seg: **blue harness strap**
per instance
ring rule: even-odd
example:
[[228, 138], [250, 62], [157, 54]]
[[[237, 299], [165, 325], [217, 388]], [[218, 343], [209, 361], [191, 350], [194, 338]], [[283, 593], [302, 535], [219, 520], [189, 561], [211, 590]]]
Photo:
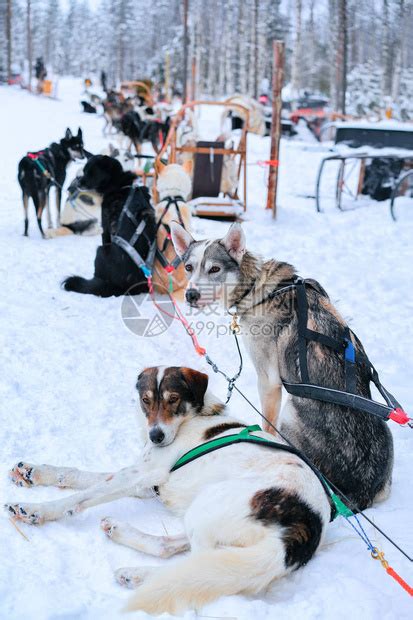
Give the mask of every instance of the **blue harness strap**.
[[[119, 219], [118, 230], [119, 230], [123, 218], [127, 218], [137, 227], [129, 240], [125, 240], [122, 236], [116, 235], [112, 236], [112, 242], [119, 246], [131, 259], [140, 268], [146, 279], [152, 278], [152, 269], [155, 257], [157, 247], [156, 236], [152, 242], [145, 233], [146, 223], [143, 219], [139, 223], [130, 209], [136, 191], [139, 189], [132, 185], [127, 199], [123, 208]], [[137, 241], [143, 235], [148, 243], [149, 249], [146, 260], [144, 260], [140, 253], [134, 247]]]

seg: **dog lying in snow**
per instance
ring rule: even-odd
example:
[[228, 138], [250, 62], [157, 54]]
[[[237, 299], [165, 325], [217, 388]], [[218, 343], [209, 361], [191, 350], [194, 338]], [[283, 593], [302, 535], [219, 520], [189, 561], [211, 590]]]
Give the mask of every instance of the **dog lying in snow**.
[[[127, 496], [143, 498], [155, 490], [169, 508], [183, 517], [186, 533], [175, 536], [156, 536], [143, 533], [130, 525], [105, 518], [101, 524], [106, 535], [115, 542], [154, 556], [166, 558], [190, 549], [190, 554], [178, 562], [161, 567], [122, 568], [115, 574], [121, 584], [139, 588], [128, 604], [127, 610], [142, 610], [153, 614], [170, 613], [179, 614], [190, 608], [199, 608], [221, 596], [243, 593], [255, 594], [263, 590], [274, 580], [284, 576], [308, 562], [317, 550], [330, 518], [330, 502], [322, 485], [311, 469], [295, 454], [254, 445], [234, 444], [207, 454], [174, 472], [169, 471], [182, 455], [199, 444], [218, 437], [239, 432], [246, 425], [225, 413], [225, 408], [208, 390], [208, 376], [195, 370], [175, 367], [146, 368], [139, 376], [137, 384], [142, 415], [146, 418], [147, 443], [138, 462], [133, 466], [114, 473], [90, 473], [67, 467], [37, 466], [19, 462], [10, 472], [11, 479], [18, 485], [27, 487], [41, 485], [80, 489], [79, 493], [55, 501], [38, 504], [6, 504], [7, 512], [20, 522], [39, 524], [79, 512], [93, 506]], [[260, 431], [259, 436], [272, 436]]]
[[155, 215], [157, 223], [157, 251], [153, 272], [153, 284], [156, 291], [163, 293], [169, 290], [169, 275], [171, 276], [173, 285], [173, 292], [185, 289], [187, 282], [184, 267], [182, 262], [168, 272], [168, 268], [174, 261], [179, 260], [176, 253], [170, 237], [170, 224], [173, 220], [182, 222], [186, 230], [191, 231], [191, 210], [185, 202], [191, 192], [191, 182], [186, 165], [173, 164], [165, 165], [159, 162], [156, 163], [158, 178], [157, 176], [156, 190], [160, 200], [155, 207]]
[[[64, 290], [104, 297], [125, 295], [133, 287], [134, 295], [147, 291], [147, 281], [138, 265], [125, 250], [112, 240], [117, 237], [133, 243], [133, 248], [145, 261], [149, 255], [156, 232], [155, 215], [149, 200], [149, 193], [147, 187], [137, 187], [132, 196], [131, 191], [136, 178], [133, 173], [124, 171], [121, 165], [116, 159], [102, 155], [96, 155], [91, 158], [86, 165], [79, 183], [82, 188], [94, 191], [102, 195], [102, 245], [97, 248], [94, 266], [94, 276], [90, 280], [79, 276], [70, 276], [63, 281]], [[131, 217], [120, 218], [125, 204], [128, 200], [128, 212]], [[142, 225], [141, 234], [135, 235], [136, 230]]]
[[[53, 229], [48, 229], [45, 233], [45, 237], [49, 239], [64, 236], [75, 234], [85, 236], [100, 234], [103, 232], [101, 224], [102, 220], [102, 203], [103, 195], [91, 189], [83, 189], [82, 184], [84, 173], [84, 168], [79, 170], [76, 176], [71, 183], [67, 190], [67, 196], [65, 204], [60, 220], [61, 226]], [[125, 149], [114, 147], [111, 143], [109, 146], [101, 151], [100, 155], [107, 155], [120, 163], [124, 172], [129, 172], [133, 173], [135, 166], [135, 158], [130, 152]]]
[[[245, 237], [241, 226], [235, 223], [223, 239], [195, 241], [190, 234], [177, 224], [171, 224], [171, 232], [176, 251], [183, 259], [189, 280], [186, 298], [192, 306], [200, 308], [218, 302], [229, 308], [235, 308], [241, 320], [243, 338], [257, 371], [259, 392], [264, 415], [275, 426], [277, 422], [281, 403], [281, 383], [298, 384], [301, 380], [298, 329], [297, 293], [292, 289], [280, 296], [270, 296], [296, 275], [293, 265], [273, 259], [266, 261], [247, 251]], [[383, 420], [367, 413], [340, 405], [289, 395], [282, 416], [282, 432], [343, 492], [362, 510], [376, 501], [386, 499], [390, 493], [393, 464], [393, 442], [391, 432]], [[306, 353], [310, 382], [340, 390], [345, 388], [344, 346], [340, 352], [310, 340]], [[319, 283], [311, 279], [311, 287], [307, 287], [308, 328], [319, 332], [332, 339], [338, 339], [346, 331], [347, 325]], [[366, 364], [357, 362], [355, 379], [358, 395], [371, 398], [370, 388], [371, 372]], [[365, 354], [362, 344], [351, 332], [350, 336], [356, 356], [361, 359]]]

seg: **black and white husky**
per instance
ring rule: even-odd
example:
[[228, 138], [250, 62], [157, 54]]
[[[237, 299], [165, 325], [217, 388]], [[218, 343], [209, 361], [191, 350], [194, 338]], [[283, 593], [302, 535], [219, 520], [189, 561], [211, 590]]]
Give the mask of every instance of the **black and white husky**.
[[[37, 524], [75, 514], [90, 507], [127, 496], [142, 498], [151, 496], [155, 487], [161, 501], [183, 518], [185, 533], [175, 536], [146, 534], [127, 524], [107, 518], [102, 521], [102, 528], [111, 541], [163, 559], [190, 549], [190, 554], [179, 561], [167, 565], [119, 569], [115, 575], [121, 584], [138, 588], [128, 606], [128, 610], [142, 610], [152, 614], [170, 613], [179, 614], [190, 608], [199, 608], [221, 596], [243, 593], [255, 594], [263, 590], [273, 581], [306, 564], [318, 549], [330, 517], [330, 502], [322, 485], [314, 473], [298, 456], [282, 450], [237, 443], [209, 453], [171, 473], [171, 469], [182, 455], [201, 443], [241, 431], [245, 424], [225, 414], [224, 407], [208, 390], [208, 376], [190, 368], [168, 367], [146, 368], [139, 376], [137, 384], [147, 443], [137, 463], [116, 473], [92, 473], [66, 467], [37, 466], [19, 461], [9, 474], [17, 485], [26, 487], [41, 485], [80, 489], [76, 494], [41, 504], [7, 504], [6, 509], [13, 518], [31, 524]], [[256, 435], [271, 438], [267, 433], [260, 431]]]
[[18, 167], [18, 180], [22, 190], [25, 219], [24, 228], [24, 235], [28, 237], [28, 209], [29, 199], [32, 199], [35, 207], [38, 226], [42, 236], [45, 237], [41, 221], [43, 212], [46, 207], [48, 221], [48, 227], [52, 228], [52, 224], [49, 205], [49, 194], [51, 186], [55, 185], [56, 197], [57, 222], [60, 226], [60, 210], [62, 190], [66, 176], [66, 170], [69, 163], [76, 159], [83, 159], [86, 154], [83, 143], [82, 131], [79, 127], [77, 135], [73, 135], [69, 127], [59, 143], [54, 142], [44, 149], [35, 153], [29, 153], [20, 160]]
[[[243, 339], [257, 371], [258, 385], [263, 413], [272, 424], [276, 425], [280, 409], [282, 383], [301, 383], [300, 377], [297, 299], [295, 290], [274, 298], [269, 294], [296, 275], [293, 265], [272, 259], [265, 261], [247, 251], [245, 237], [241, 226], [235, 223], [223, 239], [197, 241], [178, 224], [171, 224], [171, 232], [176, 251], [183, 259], [189, 282], [186, 294], [187, 301], [196, 308], [218, 302], [236, 310], [241, 319]], [[390, 491], [393, 462], [393, 442], [391, 432], [383, 420], [367, 413], [338, 405], [289, 395], [281, 419], [281, 427], [295, 446], [301, 449], [324, 474], [361, 509], [387, 497]], [[341, 390], [345, 390], [345, 372], [343, 355], [319, 343], [309, 342], [308, 347], [308, 370], [313, 384]], [[307, 292], [308, 315], [308, 329], [320, 332], [333, 339], [346, 328], [346, 323], [319, 284], [312, 280], [312, 286]], [[370, 375], [368, 366], [356, 364], [357, 394], [370, 399]], [[361, 356], [364, 350], [359, 340], [351, 334], [354, 350]]]

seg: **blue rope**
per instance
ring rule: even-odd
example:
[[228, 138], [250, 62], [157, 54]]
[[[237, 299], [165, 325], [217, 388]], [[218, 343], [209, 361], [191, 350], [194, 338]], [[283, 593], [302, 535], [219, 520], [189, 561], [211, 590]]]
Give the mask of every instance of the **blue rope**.
[[366, 545], [369, 551], [374, 552], [375, 548], [371, 542], [366, 532], [360, 522], [360, 521], [355, 513], [351, 516], [354, 517], [360, 530], [357, 527], [352, 521], [350, 521], [351, 517], [343, 516], [353, 529], [363, 541]]

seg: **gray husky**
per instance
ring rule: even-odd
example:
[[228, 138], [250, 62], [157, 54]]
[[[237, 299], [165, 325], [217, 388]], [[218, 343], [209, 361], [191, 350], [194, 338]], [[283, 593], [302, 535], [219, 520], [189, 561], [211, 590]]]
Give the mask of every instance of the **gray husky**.
[[[172, 240], [178, 255], [182, 257], [189, 282], [186, 292], [186, 301], [197, 309], [218, 302], [228, 309], [236, 311], [240, 318], [243, 339], [257, 371], [259, 394], [264, 415], [273, 425], [277, 424], [280, 409], [282, 383], [304, 383], [301, 373], [298, 329], [297, 290], [283, 286], [298, 276], [293, 266], [273, 259], [266, 261], [247, 251], [244, 233], [240, 224], [233, 224], [223, 239], [197, 241], [178, 224], [171, 224]], [[282, 413], [280, 430], [361, 510], [380, 500], [386, 499], [390, 493], [393, 462], [393, 443], [391, 433], [383, 420], [367, 413], [340, 405], [289, 395]], [[307, 288], [307, 329], [319, 332], [332, 339], [345, 330], [349, 333], [355, 356], [366, 357], [362, 345], [355, 335], [351, 332], [321, 286], [315, 280], [309, 280]], [[346, 369], [343, 355], [316, 340], [307, 343], [306, 360], [309, 375], [313, 384], [344, 391], [346, 384]], [[370, 398], [370, 374], [367, 366], [357, 364], [353, 381], [358, 395]], [[285, 292], [276, 296], [272, 293], [285, 287]]]

